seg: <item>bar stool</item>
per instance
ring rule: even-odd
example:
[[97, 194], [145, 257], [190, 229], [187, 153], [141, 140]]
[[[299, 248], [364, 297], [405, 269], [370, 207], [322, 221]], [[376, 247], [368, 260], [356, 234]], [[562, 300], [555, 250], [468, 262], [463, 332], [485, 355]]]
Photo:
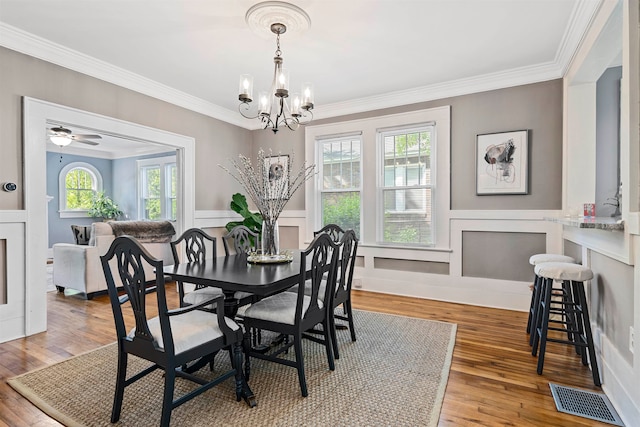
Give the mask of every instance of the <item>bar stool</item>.
[[[584, 281], [592, 279], [593, 273], [590, 269], [578, 264], [555, 262], [549, 262], [536, 265], [534, 273], [541, 278], [540, 295], [540, 305], [536, 317], [532, 353], [535, 357], [540, 344], [540, 352], [538, 356], [537, 373], [542, 374], [547, 341], [568, 344], [576, 347], [584, 365], [588, 365], [590, 360], [593, 378], [595, 386], [601, 386], [590, 322], [584, 286]], [[553, 284], [555, 279], [563, 282], [563, 298], [559, 301], [552, 301]], [[552, 305], [559, 307], [565, 315], [563, 320], [554, 320], [550, 321], [549, 316], [552, 310]], [[548, 330], [560, 331], [569, 333], [569, 339], [565, 340], [548, 337]], [[565, 328], [550, 327], [548, 323], [559, 323], [564, 324]]]
[[[540, 290], [542, 281], [537, 274], [535, 276], [533, 290], [530, 305], [529, 313], [526, 330], [526, 334], [530, 334], [530, 345], [533, 345], [533, 334], [531, 334], [532, 326], [535, 323], [537, 310], [540, 304]], [[556, 262], [575, 263], [575, 259], [569, 256], [543, 253], [541, 254], [532, 255], [529, 260], [530, 265], [535, 266], [542, 263], [549, 262]]]

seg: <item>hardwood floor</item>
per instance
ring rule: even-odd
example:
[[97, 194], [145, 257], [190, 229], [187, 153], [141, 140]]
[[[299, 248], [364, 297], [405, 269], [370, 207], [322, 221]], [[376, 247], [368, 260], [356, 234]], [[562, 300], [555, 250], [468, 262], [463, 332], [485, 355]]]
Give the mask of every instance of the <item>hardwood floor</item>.
[[[548, 345], [544, 376], [536, 375], [536, 358], [531, 356], [525, 329], [527, 317], [525, 313], [357, 291], [353, 291], [354, 308], [457, 323], [458, 327], [452, 366], [439, 423], [440, 426], [609, 426], [591, 420], [557, 412], [548, 386], [548, 382], [598, 391], [593, 385], [590, 370], [582, 365], [574, 351], [567, 346], [552, 343]], [[48, 297], [49, 331], [34, 336], [0, 344], [0, 426], [56, 426], [60, 425], [32, 405], [5, 383], [7, 378], [86, 352], [114, 341], [113, 321], [108, 296], [97, 296], [90, 302], [73, 295], [49, 292]], [[169, 303], [177, 305], [177, 293], [168, 292], [172, 299]], [[406, 404], [420, 404], [418, 400]]]

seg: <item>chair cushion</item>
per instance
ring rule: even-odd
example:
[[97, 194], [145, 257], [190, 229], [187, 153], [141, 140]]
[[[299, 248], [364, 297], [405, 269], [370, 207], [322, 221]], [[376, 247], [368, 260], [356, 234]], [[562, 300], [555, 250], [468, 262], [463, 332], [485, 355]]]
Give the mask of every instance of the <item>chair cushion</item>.
[[583, 282], [593, 278], [593, 274], [592, 270], [579, 264], [556, 262], [547, 262], [535, 266], [534, 270], [536, 275], [546, 278], [557, 280], [567, 280]]
[[90, 240], [91, 232], [91, 226], [70, 225], [74, 236], [75, 241], [77, 245], [88, 245]]
[[[217, 314], [200, 310], [195, 310], [183, 314], [170, 317], [171, 330], [174, 342], [175, 354], [181, 353], [202, 344], [215, 339], [221, 337], [223, 334], [218, 325]], [[163, 340], [161, 332], [159, 317], [155, 317], [148, 320], [148, 325], [151, 333], [156, 340], [160, 348], [164, 348]], [[239, 329], [239, 325], [231, 319], [225, 317], [226, 324], [234, 331]], [[127, 336], [133, 339], [135, 332], [134, 327]]]
[[[244, 318], [251, 318], [293, 325], [295, 322], [295, 315], [297, 300], [297, 293], [287, 292], [284, 292], [265, 298], [249, 306], [244, 313]], [[306, 312], [310, 303], [310, 296], [304, 296], [302, 312], [303, 316]], [[320, 307], [322, 308], [322, 302], [318, 301]]]
[[[190, 305], [198, 304], [209, 299], [214, 298], [218, 296], [223, 295], [223, 291], [219, 288], [213, 287], [206, 287], [199, 289], [195, 290], [184, 295], [184, 302]], [[203, 307], [209, 309], [214, 309], [213, 304]]]
[[[318, 297], [320, 301], [324, 302], [324, 297], [326, 286], [326, 279], [323, 279], [319, 287], [319, 295]], [[307, 280], [305, 284], [305, 295], [311, 295], [311, 285], [310, 280]], [[286, 292], [294, 293], [297, 294], [299, 286], [300, 285], [294, 285], [293, 287], [289, 288]]]
[[545, 262], [556, 262], [575, 263], [575, 259], [569, 256], [562, 255], [556, 254], [550, 254], [545, 253], [541, 254], [537, 254], [530, 257], [529, 261], [530, 265], [536, 265]]

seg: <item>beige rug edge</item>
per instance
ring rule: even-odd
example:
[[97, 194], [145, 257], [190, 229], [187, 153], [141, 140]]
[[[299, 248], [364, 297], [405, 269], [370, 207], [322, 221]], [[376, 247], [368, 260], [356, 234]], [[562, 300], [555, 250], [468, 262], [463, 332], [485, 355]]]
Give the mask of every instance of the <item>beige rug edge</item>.
[[28, 375], [51, 367], [85, 355], [109, 346], [117, 345], [116, 340], [114, 342], [83, 352], [60, 361], [56, 362], [28, 371], [24, 373], [8, 379], [6, 382], [17, 392], [28, 400], [38, 408], [51, 417], [62, 424], [69, 427], [83, 427], [83, 424], [79, 423], [70, 417], [50, 405], [43, 399], [36, 395], [31, 388], [20, 382], [20, 378]]
[[62, 424], [69, 427], [83, 427], [83, 424], [76, 422], [75, 420], [49, 405], [48, 403], [33, 393], [32, 389], [27, 386], [22, 385], [19, 381], [19, 377], [15, 377], [7, 380], [7, 382], [13, 389], [50, 417]]
[[436, 406], [433, 410], [431, 419], [428, 427], [437, 427], [444, 402], [444, 396], [448, 382], [456, 340], [457, 328], [457, 324], [446, 322], [441, 323], [448, 323], [452, 325], [446, 357], [441, 372], [441, 380], [435, 397]]

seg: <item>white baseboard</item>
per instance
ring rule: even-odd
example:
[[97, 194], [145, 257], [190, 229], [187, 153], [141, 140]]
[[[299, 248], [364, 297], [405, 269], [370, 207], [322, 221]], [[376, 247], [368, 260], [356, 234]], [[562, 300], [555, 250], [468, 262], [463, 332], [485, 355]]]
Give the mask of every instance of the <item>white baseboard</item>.
[[465, 277], [454, 277], [447, 275], [416, 273], [410, 273], [386, 270], [382, 271], [376, 270], [376, 276], [365, 276], [356, 271], [354, 281], [358, 280], [359, 289], [368, 291], [457, 303], [519, 311], [527, 311], [530, 305], [531, 295], [528, 282], [522, 282]]

